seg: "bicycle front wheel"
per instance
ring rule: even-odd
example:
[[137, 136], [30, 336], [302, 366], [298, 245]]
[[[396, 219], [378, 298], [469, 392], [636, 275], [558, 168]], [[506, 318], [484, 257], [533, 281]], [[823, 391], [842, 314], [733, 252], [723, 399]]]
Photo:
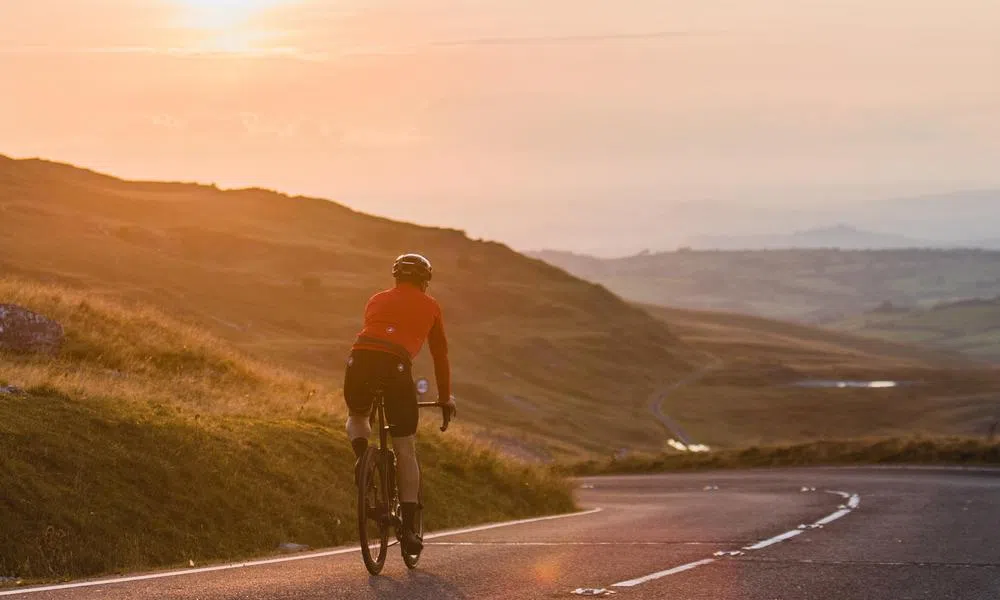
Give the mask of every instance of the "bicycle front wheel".
[[384, 566], [387, 554], [389, 531], [389, 508], [388, 491], [385, 487], [384, 466], [377, 449], [369, 448], [364, 455], [358, 485], [358, 522], [360, 542], [364, 562], [368, 571], [373, 575], [378, 575]]

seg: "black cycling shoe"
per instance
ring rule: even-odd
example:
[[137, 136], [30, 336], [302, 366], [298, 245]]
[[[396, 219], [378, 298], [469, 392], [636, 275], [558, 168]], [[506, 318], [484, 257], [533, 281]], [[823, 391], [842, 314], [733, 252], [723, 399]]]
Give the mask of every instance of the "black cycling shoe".
[[422, 551], [423, 545], [421, 537], [411, 530], [404, 528], [400, 537], [400, 543], [404, 552], [409, 555], [417, 555]]

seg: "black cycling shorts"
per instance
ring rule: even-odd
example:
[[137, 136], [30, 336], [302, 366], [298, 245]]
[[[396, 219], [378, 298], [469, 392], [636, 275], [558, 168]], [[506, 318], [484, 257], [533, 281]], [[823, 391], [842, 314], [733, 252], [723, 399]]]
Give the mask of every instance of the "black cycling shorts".
[[410, 363], [390, 353], [368, 350], [353, 350], [350, 356], [344, 382], [344, 397], [351, 415], [356, 416], [367, 416], [371, 414], [374, 397], [373, 389], [381, 385], [384, 394], [386, 413], [391, 436], [396, 437], [403, 437], [415, 434], [418, 422], [417, 397]]

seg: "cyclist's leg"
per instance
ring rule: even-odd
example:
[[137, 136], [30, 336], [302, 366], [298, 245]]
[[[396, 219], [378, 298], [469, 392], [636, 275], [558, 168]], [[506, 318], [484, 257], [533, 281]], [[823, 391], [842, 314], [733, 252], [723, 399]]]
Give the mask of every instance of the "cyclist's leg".
[[418, 423], [418, 410], [416, 393], [409, 365], [401, 363], [397, 366], [396, 373], [386, 397], [386, 405], [393, 444], [397, 458], [397, 472], [399, 496], [404, 530], [412, 532], [419, 495], [420, 483], [419, 466], [415, 449], [415, 435]]
[[393, 446], [397, 459], [398, 483], [399, 495], [402, 506], [411, 503], [415, 505], [418, 501], [420, 480], [419, 464], [416, 456], [415, 443], [415, 435], [393, 437]]
[[369, 419], [373, 400], [370, 389], [370, 381], [373, 375], [373, 364], [366, 352], [352, 352], [347, 364], [344, 385], [344, 397], [348, 408], [349, 414], [346, 425], [347, 433], [356, 457], [360, 458], [367, 448], [371, 430]]
[[397, 473], [400, 504], [401, 522], [403, 532], [404, 550], [408, 554], [418, 554], [422, 549], [422, 544], [415, 527], [417, 511], [419, 507], [420, 473], [415, 448], [415, 434], [406, 436], [393, 437], [393, 445], [397, 458]]

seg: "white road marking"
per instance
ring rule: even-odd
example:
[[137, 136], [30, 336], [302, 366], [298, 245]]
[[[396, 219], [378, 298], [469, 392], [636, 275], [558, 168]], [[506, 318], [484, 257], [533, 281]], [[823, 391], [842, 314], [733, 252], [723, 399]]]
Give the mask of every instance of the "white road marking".
[[612, 595], [616, 593], [614, 591], [602, 588], [578, 588], [570, 593], [574, 595], [589, 596], [603, 596]]
[[776, 536], [756, 543], [756, 544], [742, 548], [745, 550], [758, 550], [791, 538], [801, 534], [804, 531], [796, 529], [788, 531]]
[[[181, 576], [227, 570], [305, 560], [359, 552], [361, 547], [351, 547], [286, 557], [257, 560], [206, 567], [115, 578], [1, 591], [0, 596], [9, 596], [115, 584]], [[446, 531], [426, 535], [424, 539], [432, 539], [512, 526], [593, 514], [600, 512], [603, 508], [595, 508], [589, 510], [573, 513], [525, 519]]]
[[860, 496], [857, 494], [851, 494], [847, 492], [827, 490], [827, 493], [841, 496], [848, 499], [847, 505], [839, 507], [839, 510], [817, 521], [814, 525], [818, 526], [822, 526], [832, 522], [845, 516], [858, 507], [860, 503]]
[[519, 520], [478, 526], [429, 534], [423, 537], [425, 540], [476, 532], [511, 526], [561, 519], [571, 517], [591, 515], [602, 511], [603, 509], [599, 507], [589, 510], [573, 513], [532, 518]]
[[692, 546], [715, 546], [718, 542], [674, 542], [652, 541], [648, 542], [636, 541], [631, 542], [567, 541], [562, 542], [544, 541], [476, 541], [472, 542], [429, 542], [424, 545], [445, 546], [538, 546], [542, 547], [549, 546], [677, 546], [681, 545]]
[[852, 511], [849, 509], [843, 509], [835, 512], [816, 522], [815, 525], [825, 525], [838, 519], [850, 513]]
[[[827, 490], [825, 492], [848, 499], [847, 508], [842, 508], [810, 525], [799, 525], [800, 529], [791, 530], [743, 548], [742, 550], [747, 551], [759, 550], [802, 534], [807, 529], [817, 529], [848, 514], [860, 505], [860, 495], [839, 491]], [[715, 562], [716, 558], [710, 558], [676, 567], [639, 578], [614, 584], [611, 587], [633, 587], [657, 579], [696, 568], [700, 566]], [[715, 557], [734, 557], [742, 555], [742, 551], [720, 551], [715, 553]], [[810, 491], [810, 488], [803, 487], [800, 491]]]
[[678, 573], [693, 569], [717, 561], [713, 558], [708, 558], [669, 569], [638, 578], [613, 584], [612, 587], [633, 587], [647, 582]]

